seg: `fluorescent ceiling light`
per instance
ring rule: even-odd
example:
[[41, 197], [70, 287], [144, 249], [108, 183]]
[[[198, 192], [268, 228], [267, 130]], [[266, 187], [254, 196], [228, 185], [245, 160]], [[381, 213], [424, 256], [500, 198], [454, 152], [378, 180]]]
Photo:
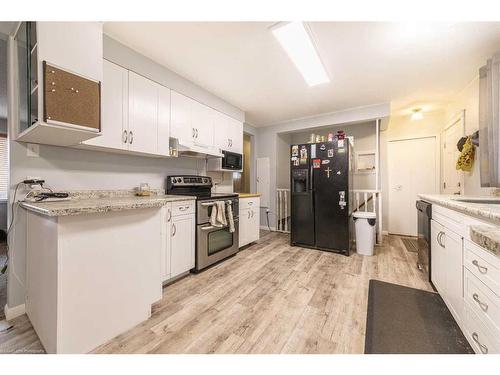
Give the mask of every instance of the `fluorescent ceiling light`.
[[313, 86], [324, 83], [329, 82], [329, 78], [321, 61], [310, 35], [302, 22], [290, 22], [288, 23], [280, 23], [272, 28], [272, 32], [302, 75], [309, 86]]

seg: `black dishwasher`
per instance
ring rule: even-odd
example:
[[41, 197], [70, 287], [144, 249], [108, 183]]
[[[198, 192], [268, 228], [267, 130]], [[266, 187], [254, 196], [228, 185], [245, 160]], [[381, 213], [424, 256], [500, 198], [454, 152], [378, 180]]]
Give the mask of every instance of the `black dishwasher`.
[[422, 200], [417, 200], [416, 204], [418, 219], [418, 253], [417, 265], [418, 269], [422, 271], [430, 281], [431, 269], [431, 230], [432, 204]]

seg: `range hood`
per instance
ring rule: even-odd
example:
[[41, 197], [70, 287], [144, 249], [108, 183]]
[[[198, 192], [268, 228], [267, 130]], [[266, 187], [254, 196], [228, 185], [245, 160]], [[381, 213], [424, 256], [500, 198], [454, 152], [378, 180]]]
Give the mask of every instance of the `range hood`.
[[207, 156], [214, 157], [223, 157], [222, 151], [217, 148], [211, 147], [204, 147], [188, 143], [182, 140], [178, 140], [178, 152], [179, 156], [183, 156], [201, 158], [206, 158]]

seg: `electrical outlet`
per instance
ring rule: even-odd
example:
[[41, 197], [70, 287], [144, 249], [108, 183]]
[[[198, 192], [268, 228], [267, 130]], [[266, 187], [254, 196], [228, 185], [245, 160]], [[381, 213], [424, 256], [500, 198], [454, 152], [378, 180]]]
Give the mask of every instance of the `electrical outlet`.
[[38, 144], [34, 144], [28, 143], [27, 146], [27, 156], [30, 157], [39, 157], [39, 146]]

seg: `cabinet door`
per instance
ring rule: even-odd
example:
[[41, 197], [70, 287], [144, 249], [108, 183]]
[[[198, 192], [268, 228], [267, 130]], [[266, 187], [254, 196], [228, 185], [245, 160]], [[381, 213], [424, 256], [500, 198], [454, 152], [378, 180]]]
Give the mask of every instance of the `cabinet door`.
[[171, 277], [177, 276], [194, 268], [195, 252], [195, 215], [185, 215], [172, 218], [171, 239]]
[[161, 268], [162, 282], [163, 282], [171, 278], [171, 239], [172, 217], [172, 212], [171, 203], [167, 203], [162, 209], [162, 219], [161, 234], [162, 240], [161, 263]]
[[187, 141], [191, 142], [193, 137], [193, 133], [191, 125], [191, 105], [192, 100], [189, 98], [172, 90], [171, 93], [171, 137], [181, 140]]
[[194, 131], [194, 143], [200, 146], [205, 147], [212, 147], [214, 144], [214, 110], [204, 105], [193, 100], [192, 103], [192, 127]]
[[217, 111], [215, 111], [213, 115], [214, 117], [214, 146], [220, 150], [230, 151], [230, 138], [229, 117], [222, 113]]
[[127, 137], [128, 135], [127, 117], [128, 109], [128, 70], [106, 60], [103, 60], [103, 79], [101, 89], [101, 111], [102, 115], [101, 132], [101, 136], [93, 138], [84, 142], [85, 144], [114, 149], [128, 149]]
[[254, 206], [251, 210], [250, 228], [250, 232], [251, 234], [249, 240], [249, 242], [253, 242], [258, 240], [260, 236], [260, 225], [259, 208]]
[[431, 278], [432, 282], [438, 291], [442, 296], [445, 295], [445, 270], [443, 262], [445, 249], [442, 245], [443, 229], [442, 225], [431, 219]]
[[463, 317], [463, 264], [462, 237], [444, 227], [444, 234], [441, 241], [444, 244], [445, 256], [442, 262], [445, 269], [445, 295], [444, 297], [448, 304], [456, 320], [461, 321]]
[[159, 86], [158, 97], [158, 118], [157, 141], [157, 152], [159, 155], [170, 156], [169, 148], [170, 126], [170, 100], [171, 90], [163, 86]]
[[241, 154], [243, 154], [243, 126], [242, 122], [236, 120], [229, 117], [229, 127], [231, 136], [230, 137], [230, 151]]
[[251, 213], [251, 209], [247, 208], [248, 209], [244, 209], [240, 210], [239, 215], [239, 247], [242, 247], [249, 243], [250, 233], [250, 225]]
[[157, 134], [158, 112], [158, 95], [159, 85], [152, 81], [132, 72], [129, 72], [129, 150], [153, 154], [157, 152]]

